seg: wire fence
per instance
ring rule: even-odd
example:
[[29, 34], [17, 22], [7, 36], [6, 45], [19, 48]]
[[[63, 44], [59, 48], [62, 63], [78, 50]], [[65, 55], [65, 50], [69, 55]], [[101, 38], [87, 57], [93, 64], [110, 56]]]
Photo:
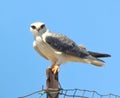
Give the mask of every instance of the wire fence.
[[58, 93], [59, 94], [59, 98], [120, 98], [120, 96], [118, 95], [113, 94], [109, 93], [111, 94], [106, 94], [104, 95], [100, 94], [96, 91], [85, 90], [79, 89], [60, 89], [58, 90], [53, 92], [49, 92], [45, 90], [40, 90], [29, 94], [21, 97], [17, 97], [20, 98], [27, 98], [36, 94], [38, 94], [38, 98], [45, 98], [45, 95], [48, 94], [53, 94]]

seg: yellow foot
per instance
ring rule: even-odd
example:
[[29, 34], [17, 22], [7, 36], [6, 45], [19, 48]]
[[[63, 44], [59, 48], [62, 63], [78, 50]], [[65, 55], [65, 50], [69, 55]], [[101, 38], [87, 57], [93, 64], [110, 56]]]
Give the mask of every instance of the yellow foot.
[[60, 70], [59, 65], [56, 65], [52, 67], [52, 72], [55, 74], [59, 72]]

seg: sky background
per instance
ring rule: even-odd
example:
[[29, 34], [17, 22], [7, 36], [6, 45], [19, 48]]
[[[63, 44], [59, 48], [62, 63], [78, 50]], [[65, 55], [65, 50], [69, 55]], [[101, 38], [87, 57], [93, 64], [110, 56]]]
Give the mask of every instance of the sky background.
[[[120, 47], [119, 43], [120, 39], [120, 0], [60, 0], [2, 0], [0, 3], [0, 98], [16, 98], [30, 93], [41, 89], [42, 85], [46, 86], [46, 69], [51, 63], [40, 56], [39, 56], [37, 52], [33, 49], [33, 36], [29, 29], [30, 28], [30, 24], [34, 22], [39, 21], [46, 23], [47, 28], [49, 28], [52, 32], [61, 33], [66, 35], [73, 40], [78, 44], [83, 44], [89, 50], [105, 53], [108, 53], [112, 55], [112, 57], [103, 59], [107, 64], [103, 67], [97, 67], [89, 64], [77, 63], [69, 63], [61, 65], [61, 69], [59, 74], [59, 78], [62, 88], [77, 88], [82, 89], [95, 90], [101, 94], [106, 94], [111, 93], [115, 94], [120, 95], [120, 62], [119, 64], [120, 59], [119, 54], [120, 56]], [[33, 96], [29, 98], [38, 98]]]

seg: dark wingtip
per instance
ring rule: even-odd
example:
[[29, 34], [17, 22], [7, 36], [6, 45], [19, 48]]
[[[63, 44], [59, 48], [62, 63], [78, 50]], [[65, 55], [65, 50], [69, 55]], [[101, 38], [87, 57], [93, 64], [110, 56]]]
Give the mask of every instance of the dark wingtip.
[[109, 54], [100, 53], [89, 51], [88, 51], [90, 55], [91, 55], [98, 58], [105, 57], [111, 57], [111, 55]]
[[110, 54], [106, 54], [106, 57], [111, 57], [111, 55]]
[[103, 54], [103, 57], [111, 57], [111, 55], [109, 54]]
[[109, 54], [102, 54], [100, 55], [96, 56], [98, 57], [111, 57], [111, 55]]

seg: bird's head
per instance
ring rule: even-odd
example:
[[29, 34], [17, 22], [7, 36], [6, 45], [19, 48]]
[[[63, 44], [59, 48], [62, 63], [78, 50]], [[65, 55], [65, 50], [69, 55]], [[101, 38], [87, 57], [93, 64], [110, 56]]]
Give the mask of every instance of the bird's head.
[[47, 29], [46, 28], [44, 23], [40, 22], [35, 22], [33, 23], [32, 23], [30, 27], [30, 31], [32, 32], [34, 36], [36, 36], [40, 35], [40, 36], [44, 33], [45, 33]]

